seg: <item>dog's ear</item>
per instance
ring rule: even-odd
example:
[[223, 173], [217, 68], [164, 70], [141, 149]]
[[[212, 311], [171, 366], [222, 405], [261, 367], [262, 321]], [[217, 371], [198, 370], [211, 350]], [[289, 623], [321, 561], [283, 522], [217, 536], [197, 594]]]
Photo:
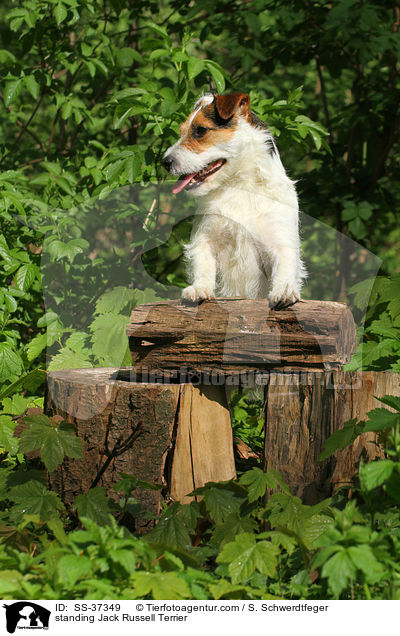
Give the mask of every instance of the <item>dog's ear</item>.
[[248, 115], [250, 104], [250, 99], [248, 95], [243, 93], [236, 93], [229, 95], [215, 95], [215, 103], [216, 109], [220, 117], [225, 120], [230, 119], [240, 108], [241, 114]]

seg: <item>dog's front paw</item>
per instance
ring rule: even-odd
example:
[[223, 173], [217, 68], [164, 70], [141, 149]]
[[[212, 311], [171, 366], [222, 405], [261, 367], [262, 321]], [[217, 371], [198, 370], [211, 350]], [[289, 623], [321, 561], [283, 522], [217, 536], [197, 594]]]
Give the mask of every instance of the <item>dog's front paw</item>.
[[194, 303], [199, 302], [213, 298], [213, 292], [206, 287], [193, 285], [185, 288], [182, 293], [182, 297], [183, 301], [190, 302]]
[[300, 290], [292, 288], [288, 285], [277, 288], [273, 288], [268, 296], [269, 303], [271, 308], [276, 309], [283, 309], [290, 306], [294, 304], [300, 300]]

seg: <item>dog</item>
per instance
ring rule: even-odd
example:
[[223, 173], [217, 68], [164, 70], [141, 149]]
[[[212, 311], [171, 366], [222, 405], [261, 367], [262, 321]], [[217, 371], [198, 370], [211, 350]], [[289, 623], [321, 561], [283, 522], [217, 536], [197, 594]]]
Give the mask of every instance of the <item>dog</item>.
[[242, 92], [228, 95], [205, 94], [195, 104], [191, 113], [181, 127], [179, 140], [166, 151], [162, 159], [162, 164], [170, 174], [179, 177], [172, 191], [177, 194], [184, 190], [198, 197], [200, 216], [192, 232], [190, 242], [185, 247], [190, 283], [182, 292], [183, 301], [195, 303], [218, 296], [223, 297], [268, 298], [270, 307], [278, 309], [290, 306], [300, 300], [301, 287], [306, 274], [300, 253], [298, 200], [294, 182], [287, 176], [272, 136], [265, 124], [250, 110], [250, 97]]

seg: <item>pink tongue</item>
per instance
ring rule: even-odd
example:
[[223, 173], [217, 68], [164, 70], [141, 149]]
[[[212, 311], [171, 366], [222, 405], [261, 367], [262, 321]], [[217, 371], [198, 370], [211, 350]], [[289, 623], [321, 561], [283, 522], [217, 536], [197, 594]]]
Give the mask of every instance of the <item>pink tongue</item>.
[[176, 183], [172, 190], [173, 194], [177, 194], [185, 188], [185, 187], [197, 173], [192, 173], [194, 174], [185, 175], [180, 178], [179, 179]]

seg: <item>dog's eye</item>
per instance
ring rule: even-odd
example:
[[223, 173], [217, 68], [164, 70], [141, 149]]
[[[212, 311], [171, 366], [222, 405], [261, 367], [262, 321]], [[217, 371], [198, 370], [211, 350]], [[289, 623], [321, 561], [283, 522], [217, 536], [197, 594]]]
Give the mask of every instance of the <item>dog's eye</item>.
[[205, 127], [199, 126], [198, 126], [193, 129], [193, 137], [199, 139], [197, 138], [202, 138], [206, 134], [209, 129]]

